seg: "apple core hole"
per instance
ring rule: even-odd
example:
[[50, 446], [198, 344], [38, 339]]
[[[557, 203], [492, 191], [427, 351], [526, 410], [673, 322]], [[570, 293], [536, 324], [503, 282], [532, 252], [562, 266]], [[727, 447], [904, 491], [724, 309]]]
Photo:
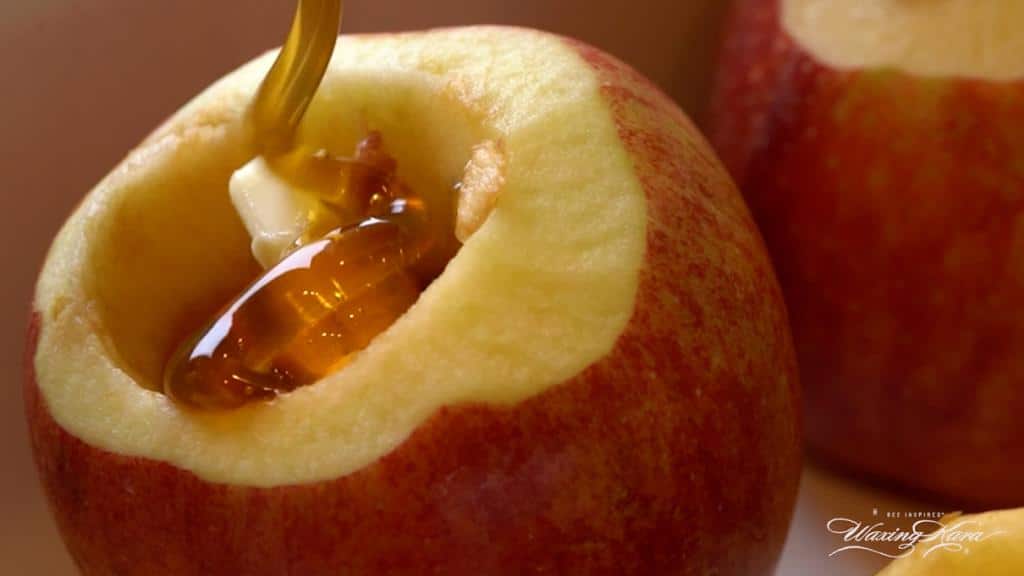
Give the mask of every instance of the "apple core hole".
[[[95, 320], [114, 361], [142, 387], [161, 391], [164, 365], [181, 340], [197, 328], [197, 319], [210, 319], [262, 271], [250, 253], [250, 240], [230, 202], [228, 184], [232, 173], [249, 159], [242, 122], [243, 110], [231, 123], [176, 131], [146, 143], [125, 162], [125, 178], [116, 178], [107, 185], [123, 188], [96, 215], [95, 237], [87, 245], [91, 267], [87, 280], [94, 303]], [[448, 96], [442, 87], [421, 76], [386, 77], [368, 74], [344, 78], [328, 75], [300, 126], [297, 139], [301, 145], [342, 155], [350, 152], [368, 131], [379, 132], [397, 163], [397, 177], [424, 197], [434, 210], [457, 211], [459, 183], [464, 180], [481, 142], [490, 142], [489, 133], [470, 111]], [[476, 217], [485, 220], [493, 202]]]

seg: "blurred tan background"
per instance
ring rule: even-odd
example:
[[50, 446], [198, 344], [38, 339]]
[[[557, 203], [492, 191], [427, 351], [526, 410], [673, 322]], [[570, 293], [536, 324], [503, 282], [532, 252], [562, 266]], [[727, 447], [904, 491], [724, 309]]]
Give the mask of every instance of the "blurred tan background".
[[[74, 573], [36, 485], [22, 414], [21, 381], [23, 335], [34, 279], [50, 239], [76, 202], [137, 142], [162, 119], [214, 79], [284, 39], [294, 5], [293, 0], [0, 0], [0, 218], [0, 243], [4, 256], [0, 279], [0, 366], [5, 372], [0, 419], [0, 444], [6, 461], [0, 479], [0, 575], [61, 575]], [[699, 110], [706, 83], [714, 37], [725, 0], [643, 0], [628, 3], [598, 0], [348, 0], [345, 32], [396, 30], [475, 23], [510, 23], [544, 28], [584, 39], [617, 55], [645, 72], [691, 111]]]

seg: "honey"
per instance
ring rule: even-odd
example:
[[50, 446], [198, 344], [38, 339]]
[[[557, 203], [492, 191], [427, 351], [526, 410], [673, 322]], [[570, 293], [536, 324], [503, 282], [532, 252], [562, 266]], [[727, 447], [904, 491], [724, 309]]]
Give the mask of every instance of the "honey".
[[271, 69], [261, 85], [251, 111], [251, 120], [257, 147], [270, 156], [291, 150], [293, 135], [321, 81], [333, 52], [343, 8], [341, 0], [298, 0], [296, 11], [288, 36]]
[[419, 267], [428, 253], [443, 248], [425, 202], [396, 180], [393, 172], [363, 161], [358, 154], [353, 162], [335, 161], [339, 166], [348, 166], [348, 178], [338, 178], [360, 186], [347, 188], [341, 196], [361, 199], [367, 216], [359, 222], [332, 230], [312, 241], [300, 240], [301, 245], [256, 280], [206, 327], [182, 345], [167, 364], [164, 387], [167, 394], [180, 402], [200, 408], [230, 408], [309, 384], [342, 367], [352, 353], [364, 348], [375, 336], [387, 328], [415, 302], [422, 290], [439, 271]]
[[[163, 386], [166, 394], [180, 403], [200, 409], [229, 409], [308, 385], [339, 369], [411, 307], [456, 245], [450, 216], [443, 213], [434, 214], [424, 199], [396, 178], [397, 162], [384, 151], [381, 135], [371, 132], [348, 158], [294, 146], [290, 136], [320, 81], [326, 65], [333, 43], [322, 39], [326, 27], [311, 22], [317, 10], [322, 18], [340, 15], [340, 2], [301, 0], [289, 40], [264, 83], [253, 107], [252, 120], [259, 148], [273, 169], [299, 188], [317, 190], [322, 208], [288, 255], [258, 278], [202, 329], [184, 341], [166, 363]], [[313, 34], [313, 41], [295, 40], [296, 35]], [[298, 76], [298, 81], [281, 80], [280, 74]], [[305, 86], [297, 92], [288, 92], [296, 86]]]

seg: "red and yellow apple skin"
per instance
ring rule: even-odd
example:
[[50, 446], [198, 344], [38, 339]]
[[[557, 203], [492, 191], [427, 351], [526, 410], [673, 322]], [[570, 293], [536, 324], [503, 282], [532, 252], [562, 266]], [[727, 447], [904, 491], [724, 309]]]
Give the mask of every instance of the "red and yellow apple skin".
[[994, 506], [1024, 504], [1024, 322], [1024, 83], [917, 77], [893, 70], [835, 70], [817, 61], [782, 29], [777, 0], [739, 1], [730, 22], [716, 93], [710, 138], [746, 197], [766, 239], [788, 303], [803, 384], [807, 441], [813, 452], [842, 467], [968, 505]]
[[[30, 334], [26, 403], [34, 452], [42, 483], [69, 549], [84, 574], [268, 574], [724, 574], [771, 574], [782, 547], [793, 508], [800, 469], [799, 401], [795, 360], [782, 297], [759, 235], [738, 194], [710, 148], [675, 105], [637, 73], [595, 49], [570, 43], [601, 79], [602, 93], [647, 194], [649, 224], [646, 252], [632, 318], [609, 354], [569, 381], [511, 407], [464, 405], [442, 408], [393, 451], [367, 467], [329, 482], [264, 488], [212, 484], [167, 463], [106, 452], [77, 439], [54, 420], [33, 375], [36, 317]], [[693, 248], [711, 240], [741, 257], [745, 266], [724, 266], [719, 256]]]

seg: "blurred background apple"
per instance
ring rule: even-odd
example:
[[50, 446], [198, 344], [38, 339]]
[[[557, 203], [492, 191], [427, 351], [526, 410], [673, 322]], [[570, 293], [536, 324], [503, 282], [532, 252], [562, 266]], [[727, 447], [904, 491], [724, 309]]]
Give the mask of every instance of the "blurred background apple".
[[711, 118], [710, 138], [745, 195], [764, 236], [785, 293], [799, 362], [805, 409], [805, 436], [810, 453], [848, 470], [973, 510], [1024, 505], [1024, 447], [1022, 365], [1024, 293], [1021, 282], [1024, 172], [1024, 48], [1018, 28], [1024, 19], [1020, 0], [938, 0], [918, 3], [893, 0], [740, 0], [728, 25]]

